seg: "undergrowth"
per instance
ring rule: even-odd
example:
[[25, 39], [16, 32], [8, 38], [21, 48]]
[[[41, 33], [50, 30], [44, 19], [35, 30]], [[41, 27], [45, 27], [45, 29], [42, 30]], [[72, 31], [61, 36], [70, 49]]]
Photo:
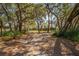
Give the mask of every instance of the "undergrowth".
[[69, 39], [73, 41], [75, 41], [79, 42], [79, 30], [70, 30], [72, 31], [68, 31], [64, 32], [65, 31], [61, 32], [55, 32], [54, 35], [58, 37], [61, 37]]

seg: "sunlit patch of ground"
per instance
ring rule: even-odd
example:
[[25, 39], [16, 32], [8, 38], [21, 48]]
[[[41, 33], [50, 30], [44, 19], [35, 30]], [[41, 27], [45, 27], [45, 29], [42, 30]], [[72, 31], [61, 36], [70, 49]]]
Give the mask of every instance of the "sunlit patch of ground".
[[13, 56], [11, 55], [16, 56], [40, 56], [38, 55], [43, 56], [51, 56], [55, 55], [53, 56], [66, 55], [79, 55], [78, 51], [79, 53], [79, 44], [78, 43], [76, 44], [68, 40], [66, 40], [62, 38], [61, 39], [59, 38], [53, 37], [52, 38], [51, 33], [38, 33], [40, 34], [36, 33], [30, 33], [26, 35], [26, 34], [23, 35], [11, 40], [7, 41], [0, 41], [0, 55], [8, 55]]

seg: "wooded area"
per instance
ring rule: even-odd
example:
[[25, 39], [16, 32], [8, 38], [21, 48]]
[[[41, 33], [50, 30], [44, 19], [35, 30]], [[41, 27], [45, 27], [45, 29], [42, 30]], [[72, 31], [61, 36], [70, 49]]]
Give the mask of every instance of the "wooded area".
[[76, 4], [72, 3], [73, 4], [67, 3], [35, 3], [37, 4], [29, 3], [0, 3], [0, 55], [7, 56], [44, 56], [42, 55], [49, 56], [55, 56], [74, 55], [78, 56], [79, 54], [79, 5], [77, 2]]

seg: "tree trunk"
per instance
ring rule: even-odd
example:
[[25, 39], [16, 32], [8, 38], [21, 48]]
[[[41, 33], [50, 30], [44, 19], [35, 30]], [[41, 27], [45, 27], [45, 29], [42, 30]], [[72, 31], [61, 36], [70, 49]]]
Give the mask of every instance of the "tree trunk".
[[50, 16], [48, 11], [48, 31], [47, 31], [49, 34], [50, 30]]
[[39, 22], [37, 22], [38, 28], [38, 33], [40, 33], [40, 26]]
[[19, 22], [18, 20], [19, 26], [19, 30], [21, 33], [22, 29], [22, 18], [21, 13], [22, 15], [21, 11], [20, 7], [21, 7], [17, 2], [17, 6], [19, 10]]
[[1, 35], [0, 36], [2, 36], [2, 32], [3, 24], [2, 20], [0, 21], [1, 27]]
[[10, 22], [9, 23], [10, 20], [8, 13], [6, 9], [3, 5], [2, 3], [1, 5], [2, 7], [5, 12], [5, 13], [7, 17], [8, 22], [9, 22], [8, 24], [9, 24], [10, 31], [12, 31], [11, 24]]
[[66, 24], [64, 24], [63, 29], [62, 28], [61, 32], [66, 32], [71, 25], [73, 20], [79, 13], [79, 8], [78, 10], [79, 4], [76, 4], [69, 17], [66, 22]]

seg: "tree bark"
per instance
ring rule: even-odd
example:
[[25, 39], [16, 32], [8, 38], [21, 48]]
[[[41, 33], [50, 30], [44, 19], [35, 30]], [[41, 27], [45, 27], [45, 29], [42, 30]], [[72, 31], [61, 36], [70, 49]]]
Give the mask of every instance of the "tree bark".
[[12, 31], [12, 29], [9, 16], [7, 11], [5, 7], [4, 8], [3, 4], [1, 4], [2, 7], [5, 12], [6, 15], [8, 20], [9, 24], [10, 31]]

